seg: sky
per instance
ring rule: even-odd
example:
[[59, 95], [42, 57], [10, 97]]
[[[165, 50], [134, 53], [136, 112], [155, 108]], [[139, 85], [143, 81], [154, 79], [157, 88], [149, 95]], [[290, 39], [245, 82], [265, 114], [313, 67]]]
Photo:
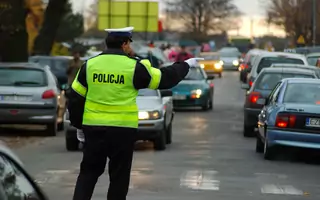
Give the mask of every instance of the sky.
[[[265, 11], [263, 7], [259, 2], [259, 0], [233, 0], [235, 4], [243, 14], [244, 14], [239, 23], [241, 24], [239, 31], [230, 31], [229, 34], [233, 35], [237, 35], [239, 32], [239, 35], [246, 36], [251, 36], [251, 23], [252, 25], [252, 35], [255, 36], [259, 36], [267, 34], [271, 32], [271, 30], [274, 35], [283, 36], [284, 36], [284, 32], [275, 27], [270, 27], [270, 31], [269, 31], [264, 23]], [[94, 0], [71, 0], [73, 3], [75, 10], [82, 10], [83, 8], [87, 8]], [[160, 9], [164, 9], [163, 0], [159, 0], [160, 4]], [[156, 1], [158, 0], [154, 0], [152, 1]]]

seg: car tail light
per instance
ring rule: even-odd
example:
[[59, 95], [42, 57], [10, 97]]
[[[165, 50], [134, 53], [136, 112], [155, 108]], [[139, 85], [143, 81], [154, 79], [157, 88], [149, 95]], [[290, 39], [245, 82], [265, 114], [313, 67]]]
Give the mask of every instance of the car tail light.
[[250, 88], [253, 84], [253, 81], [250, 80], [249, 83]]
[[291, 114], [281, 113], [279, 113], [276, 118], [275, 126], [279, 128], [283, 128], [294, 127], [296, 120], [296, 116]]
[[245, 68], [245, 64], [241, 64], [240, 66], [240, 70], [244, 70]]
[[244, 65], [245, 69], [248, 69], [249, 65], [247, 64]]
[[210, 88], [213, 88], [215, 86], [213, 85], [215, 84], [211, 83], [209, 84]]
[[251, 92], [248, 97], [249, 102], [255, 104], [260, 97], [260, 93], [258, 92]]
[[55, 92], [52, 90], [49, 90], [45, 91], [42, 95], [42, 99], [49, 99], [57, 97], [56, 96]]

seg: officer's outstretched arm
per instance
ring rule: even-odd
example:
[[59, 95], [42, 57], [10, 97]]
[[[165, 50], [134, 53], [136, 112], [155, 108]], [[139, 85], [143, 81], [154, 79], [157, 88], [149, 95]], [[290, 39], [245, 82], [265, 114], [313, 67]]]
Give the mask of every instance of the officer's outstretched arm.
[[158, 69], [151, 66], [151, 64], [149, 60], [140, 60], [142, 61], [137, 61], [133, 82], [135, 88], [138, 89], [150, 88], [151, 89], [169, 89], [175, 86], [176, 85], [188, 74], [189, 70], [189, 65], [185, 62], [177, 62], [170, 66]]
[[78, 72], [77, 76], [72, 84], [68, 98], [69, 102], [68, 103], [69, 118], [72, 126], [77, 127], [75, 128], [81, 129], [82, 127], [82, 120], [84, 109], [85, 101], [87, 90], [88, 84], [87, 86], [86, 73], [86, 64], [85, 62]]

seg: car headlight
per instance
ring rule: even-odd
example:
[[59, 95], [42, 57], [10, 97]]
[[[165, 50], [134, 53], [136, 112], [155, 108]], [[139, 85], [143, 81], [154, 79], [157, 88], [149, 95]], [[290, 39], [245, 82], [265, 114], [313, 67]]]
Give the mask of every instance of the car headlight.
[[233, 65], [237, 66], [238, 64], [239, 66], [239, 61], [238, 60], [234, 60], [233, 63]]
[[158, 111], [149, 111], [151, 112], [145, 111], [139, 111], [139, 115], [138, 116], [139, 120], [151, 120], [160, 119], [161, 117], [161, 113]]
[[195, 89], [197, 90], [192, 90], [191, 93], [191, 98], [195, 99], [200, 98], [200, 97], [202, 94], [202, 90], [200, 89]]
[[200, 67], [203, 68], [206, 66], [204, 64], [200, 64]]
[[224, 65], [224, 62], [221, 60], [219, 61], [220, 65]]
[[216, 69], [221, 69], [222, 67], [220, 63], [215, 63], [214, 66]]

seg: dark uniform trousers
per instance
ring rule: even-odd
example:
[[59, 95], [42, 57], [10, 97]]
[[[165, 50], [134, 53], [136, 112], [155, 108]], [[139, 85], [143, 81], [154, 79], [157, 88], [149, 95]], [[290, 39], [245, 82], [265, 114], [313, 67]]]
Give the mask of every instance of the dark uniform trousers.
[[102, 127], [84, 126], [83, 129], [85, 137], [85, 143], [83, 151], [83, 157], [80, 168], [80, 173], [77, 180], [73, 200], [90, 200], [94, 191], [94, 189], [99, 177], [104, 173], [108, 157], [109, 160], [108, 167], [109, 178], [110, 182], [108, 191], [107, 200], [125, 200], [128, 192], [130, 180], [130, 175], [132, 163], [134, 147], [137, 133], [137, 129], [133, 128], [109, 127]]

